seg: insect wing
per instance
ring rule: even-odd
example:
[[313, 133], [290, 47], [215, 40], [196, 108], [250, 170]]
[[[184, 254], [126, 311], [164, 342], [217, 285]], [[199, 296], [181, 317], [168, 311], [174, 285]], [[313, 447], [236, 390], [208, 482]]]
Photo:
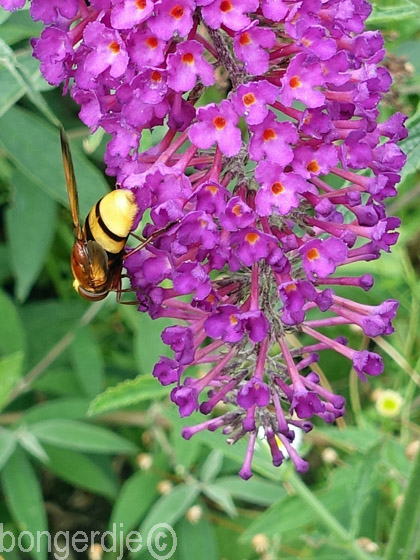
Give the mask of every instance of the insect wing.
[[79, 209], [77, 185], [75, 175], [73, 163], [68, 138], [63, 128], [61, 126], [60, 131], [61, 148], [64, 171], [67, 189], [73, 223], [75, 227], [76, 235], [77, 239], [82, 239], [82, 231], [79, 219]]
[[106, 252], [101, 245], [95, 241], [89, 240], [86, 245], [86, 249], [89, 261], [89, 272], [92, 284], [95, 286], [103, 285], [106, 281], [109, 275], [108, 272], [108, 258]]

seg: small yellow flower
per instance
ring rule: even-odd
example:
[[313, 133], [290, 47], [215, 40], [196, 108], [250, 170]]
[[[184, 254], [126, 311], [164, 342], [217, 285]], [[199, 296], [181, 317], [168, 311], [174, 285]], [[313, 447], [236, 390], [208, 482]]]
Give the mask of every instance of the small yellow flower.
[[194, 505], [187, 510], [186, 515], [187, 520], [191, 523], [194, 524], [198, 523], [202, 517], [203, 511], [200, 505]]
[[401, 410], [403, 403], [403, 399], [400, 394], [395, 391], [391, 390], [383, 390], [376, 400], [376, 408], [379, 414], [384, 417], [391, 418], [398, 416]]
[[104, 554], [104, 551], [100, 544], [96, 543], [89, 548], [88, 555], [89, 560], [101, 560]]
[[141, 453], [137, 455], [136, 460], [138, 467], [142, 470], [146, 471], [150, 469], [152, 467], [153, 463], [153, 457], [151, 454], [145, 453]]
[[270, 542], [267, 536], [262, 533], [257, 533], [259, 534], [254, 535], [251, 542], [252, 546], [257, 553], [260, 554], [267, 552], [269, 548], [270, 544]]
[[173, 488], [173, 484], [169, 481], [167, 480], [163, 480], [158, 483], [157, 488], [158, 493], [162, 495], [166, 495], [170, 493]]

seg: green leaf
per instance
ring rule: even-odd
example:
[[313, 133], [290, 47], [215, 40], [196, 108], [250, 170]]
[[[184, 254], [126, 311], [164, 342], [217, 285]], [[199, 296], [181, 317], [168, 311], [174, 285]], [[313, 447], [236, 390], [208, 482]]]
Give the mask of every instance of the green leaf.
[[[18, 528], [19, 531], [27, 531], [32, 534], [36, 543], [37, 533], [48, 530], [47, 521], [41, 489], [36, 475], [26, 455], [22, 449], [17, 448], [5, 465], [1, 474], [1, 478], [4, 494], [10, 511]], [[40, 547], [32, 547], [30, 554], [36, 560], [46, 560], [47, 556], [47, 540], [44, 538], [40, 538]], [[31, 539], [26, 540], [24, 536], [23, 542], [31, 543]]]
[[[0, 146], [21, 171], [35, 184], [56, 201], [68, 207], [69, 205], [63, 171], [58, 130], [28, 111], [19, 108], [15, 106], [0, 118]], [[109, 190], [102, 174], [87, 159], [77, 148], [72, 146], [72, 152], [79, 191], [81, 217], [82, 221], [95, 203]]]
[[168, 326], [173, 323], [168, 319], [160, 318], [154, 320], [146, 314], [140, 314], [130, 306], [123, 306], [122, 313], [129, 323], [134, 333], [134, 354], [138, 367], [139, 372], [143, 374], [150, 374], [155, 364], [161, 355], [167, 356], [171, 354], [170, 348], [164, 344], [161, 338], [162, 331]]
[[23, 423], [28, 424], [50, 419], [72, 419], [74, 420], [86, 418], [89, 402], [87, 399], [73, 398], [63, 398], [52, 401], [48, 401], [35, 406], [26, 411], [23, 417]]
[[9, 12], [0, 7], [0, 25], [1, 25], [11, 16], [11, 12]]
[[219, 450], [214, 450], [209, 453], [207, 458], [203, 464], [201, 469], [200, 478], [203, 482], [208, 482], [214, 480], [220, 471], [222, 467], [223, 461], [223, 453]]
[[157, 380], [151, 376], [141, 375], [132, 380], [127, 380], [107, 389], [104, 393], [98, 395], [92, 403], [89, 411], [89, 415], [93, 415], [100, 414], [114, 410], [119, 409], [148, 400], [157, 400], [168, 395], [168, 388], [161, 386]]
[[24, 428], [19, 428], [15, 433], [17, 439], [22, 447], [31, 455], [36, 458], [43, 463], [48, 463], [48, 456], [36, 437], [30, 432]]
[[110, 430], [97, 426], [75, 420], [63, 419], [55, 419], [53, 420], [45, 420], [32, 424], [27, 428], [41, 441], [53, 445], [70, 449], [95, 453], [105, 454], [122, 453], [133, 453], [137, 451], [136, 446], [129, 441], [114, 433]]
[[109, 530], [112, 530], [114, 523], [118, 529], [118, 538], [120, 538], [119, 527], [125, 536], [138, 524], [146, 513], [152, 506], [158, 494], [157, 489], [157, 485], [162, 477], [150, 471], [138, 471], [127, 480], [122, 487], [113, 508], [109, 524]]
[[231, 495], [229, 490], [216, 484], [203, 484], [202, 489], [204, 494], [208, 497], [214, 502], [225, 512], [230, 516], [233, 517], [237, 515], [237, 511], [232, 499]]
[[177, 540], [177, 550], [181, 560], [188, 560], [201, 558], [205, 555], [206, 560], [219, 560], [220, 556], [217, 543], [212, 525], [211, 525], [204, 515], [197, 523], [193, 524], [186, 519], [181, 519], [176, 526]]
[[114, 500], [118, 494], [117, 482], [108, 458], [79, 453], [68, 449], [63, 449], [48, 444], [44, 446], [49, 460], [48, 465], [48, 469], [55, 473], [58, 477], [78, 487], [94, 493]]
[[4, 407], [8, 401], [11, 393], [21, 378], [22, 374], [23, 358], [23, 354], [19, 351], [4, 357], [0, 359], [0, 385], [1, 389], [0, 398], [0, 410]]
[[359, 535], [363, 514], [368, 504], [372, 497], [372, 493], [375, 487], [373, 480], [377, 473], [377, 468], [379, 461], [379, 454], [380, 448], [378, 447], [369, 452], [359, 463], [357, 467], [358, 472], [357, 477], [358, 482], [351, 496], [349, 503], [351, 514], [351, 525], [349, 531], [351, 535], [355, 537]]
[[[43, 26], [41, 22], [35, 22], [30, 16], [28, 9], [29, 4], [27, 2], [26, 8], [20, 9], [12, 13], [8, 13], [9, 18], [7, 18], [7, 22], [0, 27], [0, 36], [7, 44], [11, 45], [31, 37], [38, 37], [41, 33], [43, 29]], [[0, 11], [0, 16], [4, 15]]]
[[85, 395], [92, 398], [102, 391], [104, 387], [104, 365], [101, 351], [98, 343], [93, 334], [90, 326], [85, 326], [78, 329], [74, 340], [71, 346], [71, 351], [72, 361], [77, 377]]
[[[263, 533], [270, 538], [274, 536], [285, 535], [292, 538], [302, 534], [307, 526], [313, 525], [319, 527], [319, 514], [313, 509], [309, 507], [299, 494], [289, 496], [284, 496], [270, 507], [259, 515], [240, 538], [240, 542], [249, 542], [255, 534]], [[348, 508], [349, 501], [353, 491], [353, 487], [357, 484], [357, 473], [353, 470], [347, 468], [335, 473], [335, 477], [330, 480], [326, 492], [312, 492], [316, 498], [337, 520], [340, 520], [344, 512], [346, 522], [350, 518]]]
[[405, 123], [409, 131], [409, 136], [401, 142], [399, 146], [407, 156], [407, 160], [403, 170], [403, 178], [412, 173], [414, 173], [420, 169], [420, 109]]
[[14, 80], [23, 90], [28, 97], [40, 112], [54, 125], [59, 126], [59, 121], [51, 110], [43, 97], [37, 89], [37, 85], [30, 72], [27, 71], [25, 67], [21, 65], [15, 56], [14, 51], [0, 37], [0, 62], [8, 71], [10, 75], [10, 79]]
[[414, 18], [420, 16], [420, 7], [410, 0], [406, 0], [400, 3], [389, 6], [376, 3], [373, 6], [373, 10], [366, 23], [370, 26], [376, 26], [394, 22], [399, 22], [403, 20]]
[[148, 535], [152, 528], [156, 525], [164, 523], [168, 524], [172, 526], [184, 515], [188, 508], [192, 505], [199, 493], [198, 486], [190, 484], [183, 484], [177, 486], [168, 494], [161, 497], [150, 510], [146, 518], [140, 528], [140, 534], [144, 536]]
[[10, 456], [11, 456], [15, 449], [17, 441], [12, 432], [1, 427], [0, 428], [0, 471], [7, 462]]
[[6, 226], [12, 264], [16, 282], [15, 292], [18, 300], [24, 301], [37, 278], [45, 262], [55, 232], [56, 204], [47, 194], [42, 191], [25, 176], [20, 171], [16, 170], [12, 178], [14, 193], [13, 203], [9, 206], [6, 215]]
[[194, 463], [199, 456], [202, 445], [198, 440], [193, 439], [187, 440], [181, 437], [181, 425], [179, 424], [172, 429], [170, 435], [170, 441], [174, 452], [177, 465], [181, 465], [188, 470]]
[[24, 353], [26, 350], [26, 336], [22, 322], [17, 310], [12, 301], [4, 292], [0, 290], [0, 351], [6, 354], [8, 354], [19, 351]]
[[378, 442], [383, 435], [373, 426], [368, 425], [364, 428], [361, 428], [353, 426], [348, 426], [344, 431], [334, 427], [322, 428], [324, 427], [319, 427], [317, 431], [318, 436], [325, 438], [329, 445], [335, 446], [350, 452], [359, 451], [357, 452], [365, 453], [372, 449]]
[[266, 481], [256, 476], [246, 481], [237, 476], [228, 476], [217, 479], [217, 485], [222, 488], [226, 488], [230, 491], [232, 496], [238, 499], [246, 501], [252, 504], [264, 506], [269, 506], [280, 499], [286, 496], [286, 492], [283, 487], [283, 486]]
[[[20, 98], [24, 96], [25, 90], [21, 83], [12, 77], [9, 71], [4, 65], [0, 65], [0, 116], [7, 112]], [[32, 55], [32, 48], [15, 54], [16, 61], [21, 68], [30, 76], [35, 88], [39, 91], [51, 88], [41, 75], [39, 71], [39, 63]]]

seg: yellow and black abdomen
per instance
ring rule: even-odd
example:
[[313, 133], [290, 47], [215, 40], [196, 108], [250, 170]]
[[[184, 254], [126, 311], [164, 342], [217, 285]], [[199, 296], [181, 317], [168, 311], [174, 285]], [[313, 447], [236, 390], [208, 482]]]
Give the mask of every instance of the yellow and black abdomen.
[[133, 192], [126, 189], [117, 189], [104, 196], [92, 209], [86, 219], [85, 224], [85, 231], [87, 239], [95, 240], [106, 252], [113, 254], [118, 254], [122, 252], [128, 239], [138, 209]]

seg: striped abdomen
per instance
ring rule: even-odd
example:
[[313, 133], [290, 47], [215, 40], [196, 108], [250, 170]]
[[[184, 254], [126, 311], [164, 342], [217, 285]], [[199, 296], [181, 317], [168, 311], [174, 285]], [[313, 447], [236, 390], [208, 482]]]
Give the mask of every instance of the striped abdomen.
[[123, 250], [133, 225], [138, 208], [132, 191], [125, 189], [117, 189], [105, 195], [92, 209], [86, 219], [84, 227], [85, 228], [86, 238], [94, 240], [110, 254], [120, 254]]

